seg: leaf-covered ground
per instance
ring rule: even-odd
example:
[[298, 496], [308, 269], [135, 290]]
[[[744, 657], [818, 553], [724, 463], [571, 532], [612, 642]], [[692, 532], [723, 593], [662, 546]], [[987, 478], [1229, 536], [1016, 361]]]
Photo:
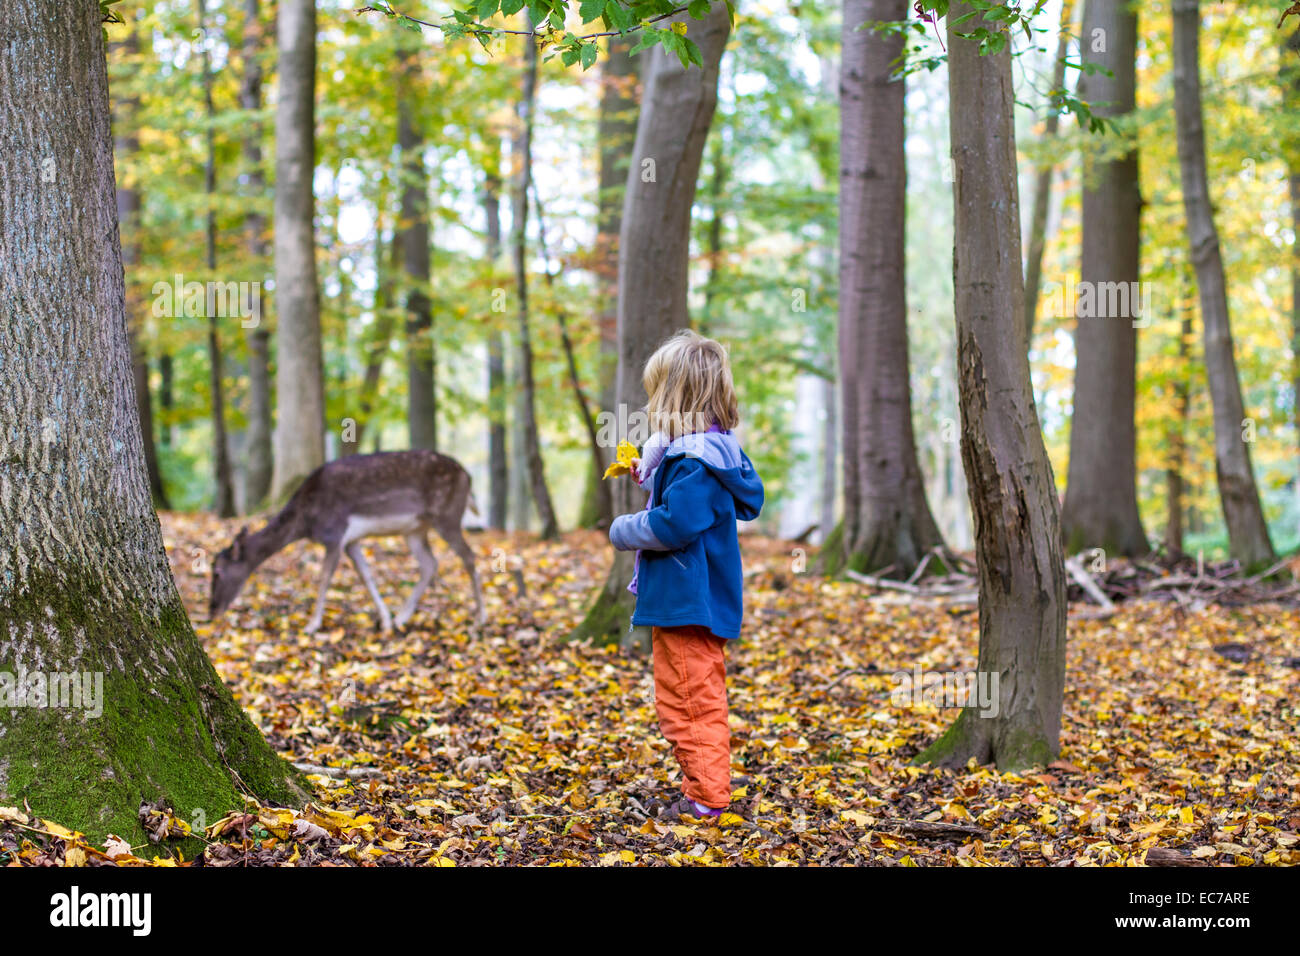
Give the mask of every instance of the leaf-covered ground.
[[[540, 865], [1135, 865], [1155, 846], [1208, 863], [1272, 865], [1300, 863], [1300, 763], [1296, 732], [1300, 709], [1300, 613], [1275, 606], [1183, 611], [1174, 603], [1130, 603], [1104, 622], [1072, 614], [1061, 760], [1044, 769], [1013, 776], [975, 765], [961, 772], [910, 766], [910, 759], [946, 727], [956, 711], [892, 702], [896, 671], [972, 671], [979, 639], [973, 606], [932, 606], [799, 572], [805, 560], [787, 543], [746, 536], [748, 620], [745, 637], [728, 651], [735, 802], [720, 822], [668, 821], [645, 815], [677, 786], [677, 769], [655, 723], [649, 661], [617, 651], [559, 641], [582, 614], [610, 559], [603, 535], [577, 532], [551, 545], [494, 533], [470, 536], [483, 570], [521, 562], [528, 596], [521, 601], [507, 572], [485, 576], [489, 623], [483, 636], [471, 637], [468, 580], [448, 549], [434, 541], [443, 576], [405, 634], [380, 635], [362, 584], [347, 562], [335, 579], [322, 633], [303, 636], [322, 550], [303, 542], [269, 560], [225, 619], [206, 624], [206, 564], [237, 527], [199, 515], [162, 518], [176, 579], [216, 668], [276, 748], [293, 761], [329, 769], [310, 778], [318, 791], [313, 805], [299, 812], [254, 806], [217, 822], [174, 807], [176, 817], [207, 828], [206, 864]], [[0, 858], [22, 863], [136, 861], [124, 846], [90, 847], [47, 822], [0, 809]], [[382, 590], [394, 609], [414, 582], [415, 566], [396, 541], [369, 542]], [[184, 832], [163, 810], [152, 817], [156, 829]], [[1241, 644], [1232, 661], [1214, 647]]]

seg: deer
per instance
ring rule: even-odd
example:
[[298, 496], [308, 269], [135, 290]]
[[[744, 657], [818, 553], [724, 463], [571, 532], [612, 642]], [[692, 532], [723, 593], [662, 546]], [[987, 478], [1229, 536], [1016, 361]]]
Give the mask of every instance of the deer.
[[[477, 514], [469, 472], [453, 458], [426, 449], [349, 455], [324, 464], [310, 474], [278, 513], [261, 530], [250, 534], [246, 525], [213, 561], [208, 619], [215, 620], [227, 611], [257, 567], [292, 542], [306, 538], [326, 547], [315, 606], [304, 633], [314, 634], [321, 626], [329, 586], [343, 553], [349, 556], [378, 610], [378, 623], [383, 632], [404, 628], [416, 610], [421, 596], [437, 576], [437, 562], [429, 546], [427, 532], [434, 529], [463, 563], [471, 579], [479, 627], [486, 621], [483, 600], [473, 552], [462, 535], [461, 520], [468, 507]], [[395, 618], [389, 613], [359, 543], [366, 537], [403, 535], [420, 569], [419, 581]]]

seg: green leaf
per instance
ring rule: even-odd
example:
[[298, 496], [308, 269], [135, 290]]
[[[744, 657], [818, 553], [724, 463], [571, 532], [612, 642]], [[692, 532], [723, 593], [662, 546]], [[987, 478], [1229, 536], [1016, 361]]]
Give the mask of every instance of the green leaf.
[[496, 13], [500, 4], [500, 0], [477, 0], [476, 7], [476, 15], [479, 21], [485, 21]]
[[579, 7], [579, 16], [584, 24], [591, 22], [601, 17], [605, 11], [606, 3], [602, 0], [582, 0]]
[[646, 29], [642, 34], [637, 43], [630, 52], [634, 54], [663, 42], [662, 34], [671, 33], [670, 31], [655, 29]]
[[520, 11], [525, 6], [525, 0], [501, 0], [500, 5], [500, 11], [503, 15], [512, 16]]
[[691, 17], [698, 20], [706, 17], [711, 6], [710, 0], [692, 0], [688, 8], [688, 12]]
[[581, 46], [580, 51], [580, 58], [582, 69], [586, 70], [596, 63], [598, 53], [598, 49], [595, 43], [588, 43]]
[[604, 9], [604, 14], [609, 20], [613, 28], [620, 31], [625, 31], [634, 23], [627, 9], [617, 0], [607, 0]]
[[[696, 43], [688, 37], [682, 37], [683, 44], [686, 55], [689, 61], [700, 67], [704, 67], [702, 54]], [[687, 65], [684, 61], [683, 65]]]

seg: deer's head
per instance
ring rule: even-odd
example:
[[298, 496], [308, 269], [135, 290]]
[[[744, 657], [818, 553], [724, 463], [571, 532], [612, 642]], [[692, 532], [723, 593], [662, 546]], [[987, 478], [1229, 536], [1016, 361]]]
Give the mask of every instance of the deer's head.
[[214, 619], [225, 613], [237, 596], [255, 567], [246, 547], [247, 527], [238, 533], [230, 546], [218, 554], [213, 562], [209, 606], [209, 618]]

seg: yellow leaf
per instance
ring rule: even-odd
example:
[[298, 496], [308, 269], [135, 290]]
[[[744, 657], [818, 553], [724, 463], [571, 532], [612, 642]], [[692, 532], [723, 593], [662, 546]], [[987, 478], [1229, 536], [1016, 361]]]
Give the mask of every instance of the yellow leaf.
[[672, 30], [679, 35], [684, 36], [687, 32], [687, 24], [683, 22], [676, 22], [671, 25]]
[[629, 442], [621, 441], [617, 448], [615, 461], [609, 465], [601, 480], [611, 477], [618, 476], [630, 473], [632, 465], [638, 458], [637, 448]]

